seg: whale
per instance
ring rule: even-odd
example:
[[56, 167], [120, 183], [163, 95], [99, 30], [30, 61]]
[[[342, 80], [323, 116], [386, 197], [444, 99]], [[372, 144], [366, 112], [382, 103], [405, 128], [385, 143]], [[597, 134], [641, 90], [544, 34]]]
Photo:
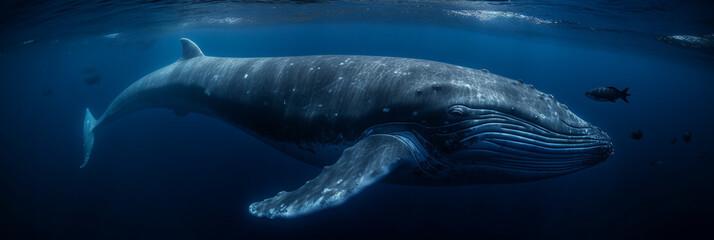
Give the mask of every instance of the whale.
[[323, 169], [320, 174], [297, 189], [279, 192], [274, 196], [250, 204], [247, 211], [256, 217], [277, 218], [291, 218], [305, 215], [340, 205], [377, 182], [408, 185], [445, 186], [479, 184], [519, 183], [561, 176], [594, 166], [613, 155], [612, 140], [603, 130], [580, 118], [552, 96], [539, 91], [531, 85], [482, 70], [427, 60], [378, 56], [346, 55], [326, 55], [250, 58], [209, 57], [190, 39], [181, 38], [182, 53], [178, 60], [139, 79], [120, 93], [97, 120], [86, 108], [83, 131], [84, 161], [80, 167], [85, 167], [91, 157], [95, 131], [126, 115], [143, 109], [166, 108], [183, 117], [190, 113], [207, 115], [230, 124], [289, 156]]

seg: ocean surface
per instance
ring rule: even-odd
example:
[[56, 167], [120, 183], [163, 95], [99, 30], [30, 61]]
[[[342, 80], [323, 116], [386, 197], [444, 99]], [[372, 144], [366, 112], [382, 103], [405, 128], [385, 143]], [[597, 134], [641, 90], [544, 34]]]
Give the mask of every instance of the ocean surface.
[[[615, 1], [526, 0], [522, 1], [14, 1], [0, 3], [0, 226], [1, 239], [272, 239], [276, 238], [379, 239], [535, 239], [714, 239], [714, 113], [714, 7], [707, 1]], [[85, 108], [99, 115], [122, 90], [146, 74], [176, 61], [181, 56], [181, 37], [189, 38], [198, 44], [206, 55], [226, 57], [266, 57], [333, 54], [389, 56], [432, 60], [488, 71], [513, 79], [520, 79], [555, 97], [581, 118], [602, 128], [612, 137], [615, 154], [597, 166], [556, 178], [516, 184], [489, 184], [446, 187], [412, 186], [377, 183], [340, 206], [298, 218], [270, 220], [249, 215], [248, 206], [283, 191], [292, 191], [319, 174], [321, 169], [296, 160], [220, 120], [198, 114], [179, 117], [167, 109], [144, 110], [129, 115], [98, 130], [92, 158], [86, 168], [79, 168], [83, 158], [82, 131]], [[629, 102], [595, 102], [583, 94], [590, 89], [609, 86], [630, 89]], [[644, 134], [638, 141], [629, 134], [640, 130]], [[692, 137], [688, 143], [681, 138], [688, 131]]]

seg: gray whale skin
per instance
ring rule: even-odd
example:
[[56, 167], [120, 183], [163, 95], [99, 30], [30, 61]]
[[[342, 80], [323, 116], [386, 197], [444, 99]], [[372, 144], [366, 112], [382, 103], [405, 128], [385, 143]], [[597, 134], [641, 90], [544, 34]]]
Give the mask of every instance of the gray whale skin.
[[370, 56], [339, 56], [333, 55], [262, 58], [229, 58], [205, 56], [195, 43], [185, 38], [181, 40], [183, 51], [180, 60], [140, 78], [116, 97], [99, 119], [95, 119], [87, 108], [84, 125], [84, 167], [90, 157], [96, 129], [127, 114], [146, 108], [169, 108], [181, 117], [190, 112], [205, 114], [224, 121], [254, 136], [286, 154], [324, 169], [318, 176], [292, 192], [279, 192], [276, 196], [251, 204], [248, 211], [257, 217], [288, 218], [303, 215], [339, 205], [368, 186], [377, 182], [416, 185], [451, 185], [524, 182], [564, 175], [593, 166], [607, 159], [613, 152], [610, 137], [598, 128], [581, 119], [552, 97], [536, 90], [531, 85], [479, 70], [426, 60]]

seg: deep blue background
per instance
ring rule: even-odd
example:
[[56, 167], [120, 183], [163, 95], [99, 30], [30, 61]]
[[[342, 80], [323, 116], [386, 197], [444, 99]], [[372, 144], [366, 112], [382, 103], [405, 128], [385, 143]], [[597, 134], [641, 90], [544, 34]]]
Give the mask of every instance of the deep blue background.
[[[300, 237], [352, 238], [379, 237], [442, 238], [446, 237], [493, 238], [553, 237], [558, 238], [655, 238], [713, 237], [714, 165], [712, 157], [697, 159], [702, 152], [712, 153], [714, 72], [711, 61], [680, 54], [680, 49], [647, 41], [645, 49], [577, 44], [570, 41], [511, 33], [498, 34], [430, 26], [337, 23], [267, 26], [229, 30], [221, 29], [185, 30], [156, 34], [136, 44], [115, 44], [123, 39], [90, 38], [67, 41], [45, 41], [0, 55], [0, 104], [1, 114], [0, 177], [0, 236], [19, 238], [233, 238]], [[193, 113], [181, 119], [168, 110], [160, 109], [136, 112], [97, 131], [94, 153], [86, 169], [79, 169], [82, 157], [82, 121], [86, 106], [98, 117], [118, 93], [145, 74], [175, 61], [180, 55], [179, 37], [189, 37], [209, 56], [244, 57], [332, 54], [378, 55], [429, 59], [480, 69], [526, 82], [554, 96], [582, 118], [602, 128], [614, 139], [615, 155], [597, 166], [566, 176], [528, 183], [442, 187], [403, 186], [378, 183], [338, 207], [293, 220], [271, 220], [252, 217], [247, 210], [249, 204], [298, 187], [321, 170], [286, 156], [221, 121]], [[586, 90], [602, 86], [631, 87], [630, 103], [595, 102], [583, 96]], [[101, 83], [87, 87], [82, 80], [88, 76], [81, 69], [94, 66], [102, 76]], [[671, 138], [692, 130], [693, 142], [670, 144]], [[643, 130], [644, 139], [636, 141], [629, 138], [628, 131]], [[651, 161], [661, 160], [665, 163], [651, 168]], [[41, 96], [46, 89], [54, 90], [52, 96]]]

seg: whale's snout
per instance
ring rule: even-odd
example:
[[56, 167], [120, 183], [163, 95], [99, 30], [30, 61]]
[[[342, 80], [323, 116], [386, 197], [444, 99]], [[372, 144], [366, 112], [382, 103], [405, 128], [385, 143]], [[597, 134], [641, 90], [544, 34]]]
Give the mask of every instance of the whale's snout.
[[439, 132], [448, 139], [442, 152], [446, 153], [448, 158], [460, 165], [478, 169], [482, 168], [495, 169], [502, 172], [503, 181], [527, 181], [563, 175], [591, 167], [608, 159], [613, 153], [613, 146], [610, 136], [601, 129], [574, 116], [556, 121], [529, 120], [506, 113], [485, 109], [476, 109], [463, 106], [456, 106], [464, 113], [458, 116], [469, 116], [468, 120], [442, 127]]
[[596, 158], [596, 159], [598, 163], [607, 160], [614, 152], [613, 145], [610, 136], [601, 129], [598, 127], [593, 127], [595, 132], [594, 137], [596, 139], [601, 143], [596, 150], [600, 153], [598, 158]]

